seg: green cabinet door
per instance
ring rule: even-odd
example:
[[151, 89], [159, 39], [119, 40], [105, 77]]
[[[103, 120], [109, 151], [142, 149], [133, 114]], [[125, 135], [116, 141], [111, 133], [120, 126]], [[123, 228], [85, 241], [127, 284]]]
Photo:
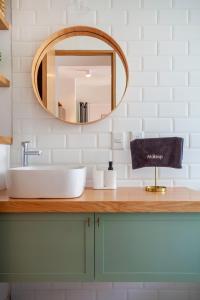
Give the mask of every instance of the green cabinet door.
[[85, 281], [94, 279], [94, 214], [62, 214], [0, 214], [0, 282], [7, 281], [31, 280], [38, 281], [52, 281], [50, 280], [59, 281], [65, 280], [74, 281]]
[[95, 280], [100, 281], [191, 281], [200, 281], [200, 214], [160, 214], [96, 214], [95, 219]]

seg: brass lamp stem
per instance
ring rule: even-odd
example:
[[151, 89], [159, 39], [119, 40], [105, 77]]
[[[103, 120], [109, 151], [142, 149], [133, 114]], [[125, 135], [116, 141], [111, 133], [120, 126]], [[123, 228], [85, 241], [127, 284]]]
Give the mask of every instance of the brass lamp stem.
[[155, 188], [157, 185], [157, 167], [155, 165]]
[[158, 186], [157, 183], [157, 168], [155, 165], [154, 170], [154, 176], [155, 174], [154, 182], [154, 186], [146, 186], [145, 189], [146, 191], [151, 192], [164, 192], [166, 191], [166, 187], [164, 186]]

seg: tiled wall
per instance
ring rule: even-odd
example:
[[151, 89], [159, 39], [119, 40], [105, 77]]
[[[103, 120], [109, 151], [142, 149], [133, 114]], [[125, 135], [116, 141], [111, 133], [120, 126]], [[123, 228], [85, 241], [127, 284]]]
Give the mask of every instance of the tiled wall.
[[8, 283], [0, 283], [0, 300], [10, 300], [11, 291], [10, 286]]
[[[12, 94], [12, 89], [10, 88], [6, 88], [0, 87], [0, 136], [11, 136], [12, 134], [11, 118]], [[2, 58], [0, 62], [0, 74], [2, 74], [7, 78], [12, 81], [11, 58], [11, 31], [9, 30], [1, 30], [0, 33], [0, 51]], [[11, 0], [7, 0], [6, 8], [6, 18], [10, 23], [11, 21], [11, 10], [10, 8]]]
[[[112, 154], [118, 173], [119, 185], [141, 186], [150, 182], [154, 171], [143, 169], [133, 172], [130, 163], [129, 142], [130, 136], [129, 132], [137, 133], [143, 131], [146, 137], [179, 135], [185, 138], [184, 166], [182, 170], [168, 169], [160, 169], [161, 183], [168, 185], [184, 185], [200, 187], [200, 39], [200, 0], [42, 0], [12, 0], [12, 10], [13, 84], [13, 116], [14, 144], [12, 148], [12, 165], [18, 165], [20, 161], [19, 149], [21, 140], [32, 139], [32, 145], [44, 150], [42, 156], [33, 158], [32, 163], [42, 164], [83, 163], [89, 167], [88, 180], [90, 181], [90, 166], [96, 164], [104, 168]], [[52, 118], [39, 106], [33, 94], [30, 75], [32, 58], [41, 41], [54, 31], [66, 26], [75, 24], [85, 24], [100, 28], [112, 35], [121, 45], [127, 56], [130, 69], [130, 84], [126, 95], [120, 107], [108, 118], [93, 125], [79, 126], [70, 126]], [[127, 141], [127, 150], [111, 150], [111, 131], [122, 131], [126, 133]]]
[[0, 144], [0, 190], [2, 190], [6, 188], [6, 172], [9, 166], [10, 156], [10, 145], [6, 145]]
[[[185, 137], [184, 166], [182, 170], [166, 169], [160, 170], [161, 182], [170, 185], [186, 185], [200, 187], [200, 0], [194, 0], [33, 0], [12, 0], [13, 25], [12, 30], [13, 62], [13, 117], [14, 143], [12, 147], [12, 165], [18, 165], [20, 161], [20, 141], [26, 139], [32, 139], [32, 147], [37, 147], [43, 150], [43, 155], [32, 159], [32, 163], [43, 164], [58, 163], [83, 163], [90, 167], [95, 164], [104, 168], [112, 153], [120, 185], [141, 186], [151, 181], [153, 171], [143, 169], [133, 172], [131, 168], [128, 144], [130, 132], [138, 133], [144, 130], [145, 136], [162, 136], [179, 135]], [[84, 24], [98, 27], [109, 33], [117, 39], [123, 48], [127, 56], [130, 69], [130, 82], [127, 93], [120, 107], [107, 119], [93, 125], [79, 126], [70, 126], [51, 118], [37, 103], [32, 91], [30, 74], [32, 58], [41, 41], [57, 29], [74, 24]], [[127, 283], [85, 284], [22, 285], [12, 286], [13, 300], [80, 300], [187, 300], [200, 300], [200, 285], [158, 284], [131, 284]], [[125, 132], [127, 139], [127, 149], [123, 151], [119, 150], [111, 151], [111, 131]]]
[[161, 284], [151, 283], [94, 283], [54, 283], [50, 284], [11, 284], [11, 290], [12, 300], [200, 300], [200, 285], [196, 284], [178, 284], [163, 283]]

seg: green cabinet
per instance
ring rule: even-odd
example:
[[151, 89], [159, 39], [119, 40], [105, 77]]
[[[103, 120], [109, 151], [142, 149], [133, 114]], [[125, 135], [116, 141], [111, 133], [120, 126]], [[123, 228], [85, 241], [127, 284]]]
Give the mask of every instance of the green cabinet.
[[13, 281], [99, 281], [200, 281], [200, 214], [172, 213], [168, 214], [156, 213], [124, 213], [92, 214], [65, 213], [37, 214], [0, 214], [0, 282]]
[[35, 280], [37, 281], [42, 280], [50, 281], [75, 280], [82, 281], [93, 280], [94, 276], [94, 214], [0, 214], [0, 282], [6, 281]]
[[95, 247], [95, 279], [98, 281], [187, 281], [200, 281], [200, 214], [161, 214], [156, 214], [100, 214], [96, 215]]

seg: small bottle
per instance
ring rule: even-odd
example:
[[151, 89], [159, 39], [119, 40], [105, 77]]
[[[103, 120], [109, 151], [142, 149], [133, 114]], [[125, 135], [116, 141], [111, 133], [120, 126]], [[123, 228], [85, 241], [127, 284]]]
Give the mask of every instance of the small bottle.
[[94, 167], [93, 172], [93, 188], [96, 189], [103, 189], [104, 187], [104, 171], [102, 170], [97, 170], [96, 167]]
[[116, 189], [117, 187], [117, 173], [114, 169], [113, 171], [113, 162], [111, 161], [109, 161], [108, 171], [107, 169], [104, 173], [104, 184], [105, 188], [112, 189]]

